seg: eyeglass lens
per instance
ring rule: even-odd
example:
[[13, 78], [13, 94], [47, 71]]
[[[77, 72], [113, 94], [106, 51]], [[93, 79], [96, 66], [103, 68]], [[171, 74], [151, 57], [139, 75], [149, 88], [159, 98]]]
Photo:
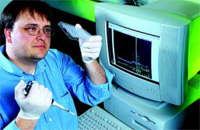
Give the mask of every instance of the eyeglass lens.
[[30, 33], [28, 34], [35, 36], [39, 34], [41, 30], [43, 30], [43, 32], [47, 38], [48, 37], [54, 36], [52, 35], [54, 34], [51, 27], [45, 27], [42, 29], [41, 29], [37, 26], [33, 25], [31, 25], [24, 28], [24, 29]]

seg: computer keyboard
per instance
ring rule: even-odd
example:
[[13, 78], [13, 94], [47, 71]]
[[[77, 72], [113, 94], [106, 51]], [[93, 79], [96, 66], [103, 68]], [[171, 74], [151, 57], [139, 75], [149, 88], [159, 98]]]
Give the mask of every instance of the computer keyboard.
[[79, 119], [79, 130], [133, 130], [133, 129], [129, 127], [113, 116], [101, 108], [97, 106], [94, 106], [81, 115], [80, 114], [78, 121]]

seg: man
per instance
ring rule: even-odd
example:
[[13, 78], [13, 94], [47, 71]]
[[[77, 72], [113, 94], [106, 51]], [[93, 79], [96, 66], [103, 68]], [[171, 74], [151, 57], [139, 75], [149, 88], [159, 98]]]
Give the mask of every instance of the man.
[[[79, 43], [81, 50], [82, 58], [85, 66], [85, 70], [76, 65], [72, 59], [67, 55], [60, 52], [54, 49], [49, 49], [50, 45], [50, 38], [52, 34], [48, 6], [42, 2], [11, 1], [4, 10], [1, 17], [3, 29], [5, 37], [5, 45], [0, 47], [0, 96], [1, 94], [0, 103], [1, 103], [0, 110], [0, 129], [14, 129], [29, 130], [33, 129], [46, 130], [50, 129], [53, 130], [67, 129], [72, 130], [78, 129], [77, 115], [72, 96], [89, 105], [95, 105], [105, 100], [110, 96], [112, 75], [107, 70], [102, 68], [96, 60], [98, 58], [101, 46], [101, 36], [92, 36], [88, 39], [79, 39]], [[51, 105], [52, 98], [57, 102], [71, 111], [76, 114], [75, 116], [57, 107]], [[28, 95], [24, 96], [23, 89], [30, 80], [34, 82]], [[80, 24], [76, 26], [80, 28]]]

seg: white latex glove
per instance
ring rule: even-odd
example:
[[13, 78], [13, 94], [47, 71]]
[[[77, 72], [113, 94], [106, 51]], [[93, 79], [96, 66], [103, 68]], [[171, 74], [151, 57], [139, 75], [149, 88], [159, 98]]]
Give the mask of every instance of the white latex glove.
[[[83, 62], [87, 64], [91, 63], [92, 61], [98, 58], [101, 50], [102, 44], [102, 37], [100, 36], [91, 36], [87, 39], [79, 39], [79, 45], [81, 52]], [[77, 24], [76, 25], [75, 27], [78, 28], [82, 28], [81, 25]]]
[[24, 119], [39, 119], [40, 115], [42, 114], [50, 107], [52, 99], [52, 93], [46, 88], [42, 85], [40, 85], [35, 81], [34, 81], [32, 86], [30, 90], [28, 95], [26, 96], [24, 95], [23, 90], [24, 86], [26, 85], [22, 79], [15, 88], [15, 99], [17, 102], [20, 108], [20, 112], [19, 112], [18, 116]]

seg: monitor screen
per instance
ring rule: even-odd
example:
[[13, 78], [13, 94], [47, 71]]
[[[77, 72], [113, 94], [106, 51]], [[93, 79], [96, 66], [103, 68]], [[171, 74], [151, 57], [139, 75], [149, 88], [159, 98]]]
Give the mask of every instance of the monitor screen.
[[[145, 34], [141, 35], [133, 30], [108, 22], [107, 25], [107, 38], [109, 57], [109, 61], [111, 65], [120, 69], [123, 71], [125, 71], [130, 74], [147, 80], [154, 81], [158, 83], [158, 73], [157, 69], [158, 65], [158, 62], [154, 62], [150, 59], [156, 59], [153, 61], [158, 61], [156, 56], [158, 55], [158, 42], [159, 38], [157, 37], [150, 36], [146, 35]], [[152, 70], [154, 70], [154, 73], [152, 73]], [[154, 53], [154, 57], [152, 57], [153, 55]], [[154, 52], [151, 51], [154, 50]]]

